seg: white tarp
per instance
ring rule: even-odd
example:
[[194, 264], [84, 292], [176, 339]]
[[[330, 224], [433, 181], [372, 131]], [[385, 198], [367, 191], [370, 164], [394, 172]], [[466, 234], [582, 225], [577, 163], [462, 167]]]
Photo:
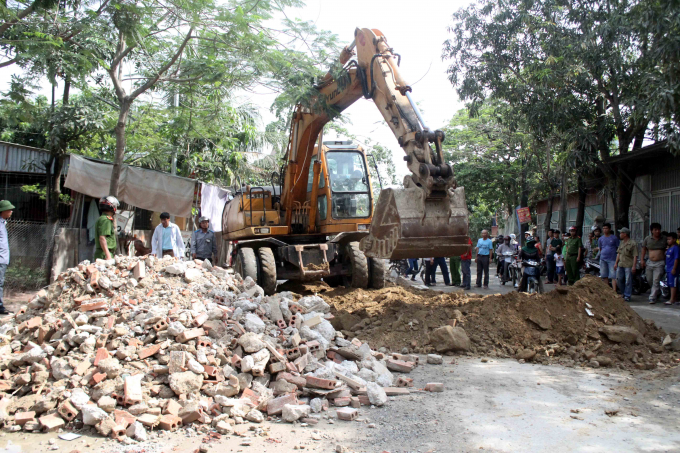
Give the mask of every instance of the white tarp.
[[[117, 198], [121, 201], [134, 206], [151, 211], [160, 212], [167, 212], [173, 215], [184, 217], [190, 217], [194, 197], [195, 181], [188, 179], [137, 167], [123, 166], [119, 180], [119, 193]], [[99, 198], [109, 195], [109, 189], [113, 164], [92, 161], [76, 155], [71, 155], [69, 170], [65, 183], [65, 187], [92, 197]]]
[[216, 232], [222, 231], [222, 214], [226, 203], [229, 199], [229, 191], [213, 185], [202, 183], [201, 190], [201, 215], [210, 218], [210, 229]]

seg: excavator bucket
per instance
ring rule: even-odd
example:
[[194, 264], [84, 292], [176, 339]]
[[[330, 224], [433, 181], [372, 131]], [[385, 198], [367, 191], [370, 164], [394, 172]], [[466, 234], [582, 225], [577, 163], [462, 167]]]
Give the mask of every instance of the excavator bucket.
[[446, 197], [426, 199], [422, 188], [415, 187], [404, 189], [383, 189], [376, 204], [369, 231], [369, 235], [361, 240], [360, 247], [367, 257], [397, 260], [409, 258], [444, 257], [463, 255], [468, 249], [468, 214], [463, 187], [454, 189], [453, 194]]

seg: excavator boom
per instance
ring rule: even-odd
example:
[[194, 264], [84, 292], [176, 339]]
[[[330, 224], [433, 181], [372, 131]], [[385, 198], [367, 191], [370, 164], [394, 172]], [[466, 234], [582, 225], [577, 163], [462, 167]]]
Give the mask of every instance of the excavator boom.
[[[444, 162], [442, 150], [443, 132], [429, 130], [411, 95], [411, 87], [403, 80], [398, 68], [401, 57], [390, 47], [380, 30], [356, 28], [354, 42], [343, 50], [339, 60], [345, 69], [337, 80], [329, 72], [317, 88], [319, 92], [315, 107], [325, 102], [327, 108], [305, 108], [298, 105], [293, 118], [281, 204], [286, 213], [286, 224], [290, 225], [295, 203], [306, 198], [310, 161], [313, 155], [317, 139], [324, 125], [331, 119], [326, 111], [329, 107], [340, 113], [362, 97], [373, 101], [405, 152], [405, 160], [411, 173], [404, 178], [403, 189], [387, 189], [382, 191], [374, 208], [368, 235], [361, 240], [360, 247], [367, 257], [395, 259], [462, 255], [468, 248], [468, 216], [463, 187], [457, 187], [452, 167]], [[315, 210], [316, 199], [312, 199], [310, 205]], [[356, 60], [349, 59], [356, 54]]]

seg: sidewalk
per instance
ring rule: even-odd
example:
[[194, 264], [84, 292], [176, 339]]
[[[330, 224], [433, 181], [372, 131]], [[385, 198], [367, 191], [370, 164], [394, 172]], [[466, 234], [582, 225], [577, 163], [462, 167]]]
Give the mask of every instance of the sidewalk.
[[[668, 306], [664, 305], [665, 300], [661, 300], [652, 306], [648, 302], [649, 292], [637, 296], [633, 295], [629, 304], [637, 313], [645, 319], [652, 319], [668, 333], [680, 333], [680, 305]], [[513, 287], [511, 282], [501, 285], [500, 280], [496, 276], [496, 267], [495, 263], [491, 263], [490, 270], [489, 289], [479, 288], [475, 287], [477, 271], [476, 264], [473, 259], [471, 266], [471, 277], [472, 287], [470, 293], [486, 295], [497, 294], [505, 294], [517, 290]], [[443, 277], [438, 267], [436, 277], [436, 286], [429, 287], [429, 289], [444, 292], [463, 291], [463, 289], [458, 287], [445, 286]], [[408, 280], [413, 286], [426, 288], [423, 282], [418, 275], [415, 281]], [[552, 291], [556, 285], [547, 285], [544, 280], [545, 288], [548, 292]]]

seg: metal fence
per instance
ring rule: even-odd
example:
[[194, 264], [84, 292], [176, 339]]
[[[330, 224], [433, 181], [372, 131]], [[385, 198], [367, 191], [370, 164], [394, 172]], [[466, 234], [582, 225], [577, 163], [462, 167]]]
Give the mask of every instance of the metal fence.
[[7, 227], [10, 251], [10, 264], [6, 272], [4, 288], [6, 292], [15, 292], [35, 290], [45, 286], [49, 283], [49, 271], [52, 266], [52, 258], [51, 253], [54, 247], [56, 233], [62, 227], [66, 226], [66, 222], [48, 226], [42, 222], [23, 221], [10, 219], [7, 223]]

